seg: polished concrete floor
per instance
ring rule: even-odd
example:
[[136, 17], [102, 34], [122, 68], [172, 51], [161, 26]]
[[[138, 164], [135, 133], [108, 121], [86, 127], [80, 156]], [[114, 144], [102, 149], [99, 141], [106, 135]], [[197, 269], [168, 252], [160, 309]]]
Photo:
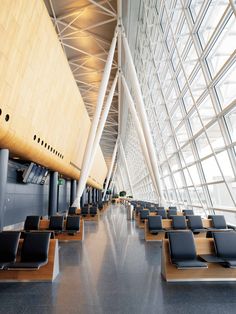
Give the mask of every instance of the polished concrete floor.
[[81, 243], [66, 243], [60, 244], [60, 274], [53, 283], [0, 283], [0, 313], [27, 313], [31, 314], [62, 313], [69, 314], [73, 313], [90, 314], [134, 314], [148, 313], [167, 314], [171, 313], [182, 314], [189, 313], [193, 314], [210, 313], [218, 314], [223, 313], [236, 313], [236, 283], [194, 283], [171, 284], [163, 281], [160, 274], [160, 243], [145, 243], [143, 231], [136, 228], [135, 223], [127, 220], [125, 207], [112, 205], [102, 217], [99, 223], [91, 222], [85, 222], [85, 240]]

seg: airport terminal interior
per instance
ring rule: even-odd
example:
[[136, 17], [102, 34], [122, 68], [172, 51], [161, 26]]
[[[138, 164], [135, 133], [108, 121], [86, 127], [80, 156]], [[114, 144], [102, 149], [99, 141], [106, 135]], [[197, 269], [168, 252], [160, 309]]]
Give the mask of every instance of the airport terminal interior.
[[236, 0], [0, 0], [0, 313], [9, 314], [65, 314], [159, 314], [236, 313], [236, 60]]

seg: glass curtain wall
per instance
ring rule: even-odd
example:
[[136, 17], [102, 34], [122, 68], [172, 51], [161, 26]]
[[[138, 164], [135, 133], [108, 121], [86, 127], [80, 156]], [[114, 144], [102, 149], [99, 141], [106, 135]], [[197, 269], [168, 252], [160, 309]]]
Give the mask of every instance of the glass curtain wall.
[[[133, 54], [138, 76], [140, 82], [157, 155], [159, 171], [161, 175], [162, 187], [167, 203], [177, 205], [181, 208], [185, 207], [192, 208], [197, 212], [206, 213], [214, 211], [218, 213], [224, 211], [228, 221], [236, 224], [236, 165], [236, 1], [228, 0], [194, 0], [190, 1], [182, 0], [141, 0], [135, 50]], [[128, 123], [126, 141], [124, 145], [132, 175], [132, 179], [135, 183], [136, 198], [147, 200], [155, 200], [156, 196], [140, 150], [137, 136], [130, 116]]]

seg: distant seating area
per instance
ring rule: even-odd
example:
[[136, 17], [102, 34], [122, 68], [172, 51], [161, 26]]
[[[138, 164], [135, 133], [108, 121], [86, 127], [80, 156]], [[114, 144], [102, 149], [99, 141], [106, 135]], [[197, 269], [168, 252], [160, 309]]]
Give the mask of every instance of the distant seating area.
[[232, 229], [228, 228], [226, 224], [224, 216], [220, 215], [212, 215], [210, 219], [204, 219], [200, 216], [196, 215], [188, 216], [175, 215], [171, 216], [171, 219], [164, 219], [160, 216], [159, 216], [162, 221], [162, 226], [163, 232], [160, 234], [155, 235], [155, 234], [151, 232], [149, 220], [149, 217], [156, 217], [152, 215], [150, 215], [145, 219], [144, 223], [138, 222], [140, 228], [145, 228], [145, 241], [158, 241], [162, 240], [166, 237], [165, 233], [170, 232], [179, 231], [179, 230], [183, 231], [187, 231], [189, 230], [193, 233], [194, 237], [212, 237], [213, 232], [232, 231]]
[[58, 256], [58, 251], [57, 240], [51, 240], [50, 237], [51, 236], [50, 232], [28, 232], [24, 234], [24, 239], [20, 239], [21, 231], [4, 231], [0, 233], [0, 281], [27, 281], [52, 281], [57, 275], [59, 271]]

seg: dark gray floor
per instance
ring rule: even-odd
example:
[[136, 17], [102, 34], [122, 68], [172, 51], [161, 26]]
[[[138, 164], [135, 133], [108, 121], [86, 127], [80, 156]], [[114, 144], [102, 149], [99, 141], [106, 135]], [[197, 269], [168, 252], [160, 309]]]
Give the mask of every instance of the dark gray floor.
[[5, 283], [0, 284], [0, 313], [32, 313], [36, 314], [53, 313], [111, 314], [156, 313], [164, 314], [173, 313], [182, 314], [189, 313], [193, 314], [210, 313], [236, 313], [236, 283], [208, 283], [168, 284], [162, 280], [160, 273], [160, 243], [145, 243], [143, 236], [143, 231], [136, 228], [134, 222], [127, 221], [124, 207], [116, 206], [111, 206], [103, 216], [99, 224], [92, 222], [85, 222], [85, 239], [83, 243], [65, 243], [60, 245], [60, 274], [54, 283]]

